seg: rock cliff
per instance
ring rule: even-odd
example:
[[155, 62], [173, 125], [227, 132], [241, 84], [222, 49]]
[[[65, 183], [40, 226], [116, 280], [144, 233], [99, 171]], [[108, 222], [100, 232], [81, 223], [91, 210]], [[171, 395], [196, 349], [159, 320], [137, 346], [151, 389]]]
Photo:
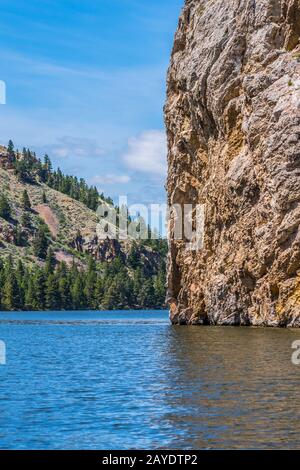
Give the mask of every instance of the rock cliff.
[[197, 251], [185, 251], [185, 241], [175, 240], [170, 232], [168, 291], [172, 323], [289, 326], [300, 326], [300, 47], [300, 0], [186, 0], [176, 34], [168, 76], [167, 101], [165, 111], [168, 140], [168, 162], [169, 168], [167, 185], [169, 204], [204, 204], [205, 210], [204, 247]]

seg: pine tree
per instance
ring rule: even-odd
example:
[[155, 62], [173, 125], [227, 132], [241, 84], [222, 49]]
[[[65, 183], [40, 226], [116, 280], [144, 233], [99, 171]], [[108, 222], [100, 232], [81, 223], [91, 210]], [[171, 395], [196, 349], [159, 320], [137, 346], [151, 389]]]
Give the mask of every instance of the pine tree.
[[26, 237], [21, 228], [17, 226], [18, 227], [14, 227], [13, 232], [14, 242], [16, 246], [24, 246], [26, 243]]
[[143, 284], [144, 279], [142, 270], [139, 266], [135, 271], [134, 273], [133, 284], [133, 291], [134, 297], [136, 300], [136, 302]]
[[53, 274], [56, 264], [56, 259], [54, 255], [54, 253], [51, 247], [49, 247], [47, 251], [47, 253], [45, 261], [45, 268], [44, 270], [46, 275], [48, 275]]
[[50, 159], [48, 155], [45, 155], [44, 159], [44, 163], [43, 167], [45, 171], [46, 176], [46, 180], [47, 178], [48, 180], [51, 175], [52, 169], [52, 164]]
[[57, 279], [55, 275], [56, 274], [49, 274], [46, 280], [45, 287], [45, 306], [47, 310], [54, 310], [59, 307], [58, 286]]
[[29, 196], [27, 191], [26, 189], [23, 191], [21, 203], [24, 210], [30, 210], [31, 208], [31, 204]]
[[88, 269], [85, 278], [85, 289], [84, 291], [87, 302], [87, 303], [90, 307], [94, 306], [95, 298], [95, 290], [97, 279], [96, 265], [95, 261], [91, 256], [88, 263]]
[[69, 280], [69, 275], [67, 267], [65, 262], [62, 262], [59, 266], [57, 270], [58, 282], [58, 290], [60, 302], [60, 308], [66, 310], [71, 308], [71, 298]]
[[40, 224], [37, 230], [35, 237], [33, 241], [33, 247], [34, 253], [38, 258], [45, 259], [47, 255], [48, 245], [49, 247], [49, 241], [46, 233], [46, 229], [44, 225]]
[[106, 310], [110, 310], [115, 308], [116, 302], [115, 303], [116, 291], [116, 286], [113, 282], [109, 284], [111, 285], [107, 285], [105, 290], [104, 293], [103, 298], [101, 303], [101, 307]]
[[2, 305], [5, 310], [13, 310], [19, 308], [20, 304], [19, 299], [19, 292], [17, 280], [13, 268], [13, 263], [11, 258], [9, 258], [4, 269], [5, 273], [5, 280], [2, 291]]
[[94, 295], [95, 309], [100, 309], [101, 305], [103, 301], [104, 291], [104, 284], [102, 279], [99, 275], [97, 278]]
[[8, 155], [12, 162], [13, 161], [15, 160], [15, 156], [14, 145], [12, 141], [13, 140], [9, 140], [7, 148]]
[[133, 245], [128, 256], [128, 265], [134, 269], [140, 266], [141, 266], [140, 253], [139, 255], [137, 244], [133, 244]]
[[30, 216], [27, 212], [23, 212], [21, 216], [20, 222], [22, 226], [26, 228], [30, 228], [31, 224], [31, 221]]
[[1, 217], [7, 220], [10, 219], [11, 215], [11, 207], [8, 201], [8, 200], [4, 194], [1, 194], [0, 197], [0, 217]]
[[84, 309], [86, 306], [86, 304], [84, 296], [84, 286], [82, 278], [80, 273], [78, 271], [75, 279], [71, 288], [71, 293], [73, 308], [76, 310]]
[[137, 297], [138, 304], [143, 307], [150, 308], [154, 305], [155, 305], [155, 293], [154, 291], [152, 279], [151, 278], [149, 279], [145, 279], [139, 293]]
[[28, 280], [25, 294], [24, 305], [27, 311], [28, 310], [34, 310], [37, 308], [39, 308], [39, 304], [36, 303], [35, 294], [34, 282], [32, 277], [31, 276]]
[[166, 287], [165, 270], [161, 268], [158, 273], [156, 277], [155, 275], [154, 281], [153, 288], [154, 286], [155, 300], [155, 305], [159, 307], [162, 307], [165, 303], [166, 291]]
[[35, 311], [36, 310], [44, 310], [45, 308], [45, 299], [46, 279], [43, 270], [39, 269], [38, 269], [30, 276], [32, 277], [34, 293], [33, 303]]

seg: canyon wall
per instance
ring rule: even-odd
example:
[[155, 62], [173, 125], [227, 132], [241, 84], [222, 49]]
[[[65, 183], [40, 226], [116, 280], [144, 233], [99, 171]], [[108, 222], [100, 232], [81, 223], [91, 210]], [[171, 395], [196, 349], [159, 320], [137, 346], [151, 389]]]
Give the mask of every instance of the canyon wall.
[[191, 251], [186, 249], [186, 240], [174, 240], [174, 221], [170, 220], [168, 295], [172, 323], [190, 324], [266, 325], [271, 326], [300, 326], [300, 46], [300, 0], [186, 0], [176, 34], [168, 76], [167, 102], [165, 108], [165, 116], [168, 138], [168, 176], [167, 185], [169, 204], [203, 204], [205, 210], [204, 243], [202, 249]]

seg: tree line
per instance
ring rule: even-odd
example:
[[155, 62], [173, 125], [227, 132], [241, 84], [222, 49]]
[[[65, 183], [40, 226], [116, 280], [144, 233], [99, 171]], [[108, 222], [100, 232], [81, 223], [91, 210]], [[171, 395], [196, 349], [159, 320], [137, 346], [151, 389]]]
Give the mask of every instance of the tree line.
[[86, 271], [74, 263], [69, 268], [65, 262], [57, 263], [50, 248], [47, 254], [45, 265], [41, 266], [37, 265], [29, 268], [23, 264], [20, 259], [15, 266], [10, 256], [4, 261], [0, 259], [0, 309], [9, 311], [21, 310], [105, 310], [131, 308], [160, 308], [164, 305], [165, 289], [165, 279], [163, 266], [156, 274], [150, 276], [146, 274], [141, 266], [131, 271], [125, 266], [121, 259], [117, 258], [109, 264], [97, 265], [94, 260], [90, 257]]
[[[167, 241], [160, 238], [154, 240], [150, 239], [140, 242], [140, 247], [148, 245], [154, 253], [160, 255], [160, 263], [146, 267], [144, 259], [137, 246], [133, 246], [129, 254], [117, 257], [111, 262], [97, 263], [87, 255], [81, 262], [74, 261], [71, 267], [64, 262], [57, 262], [53, 253], [51, 235], [48, 227], [41, 219], [33, 227], [31, 217], [31, 201], [25, 188], [21, 198], [22, 213], [17, 225], [13, 223], [13, 243], [17, 246], [27, 246], [30, 240], [33, 255], [40, 260], [33, 266], [26, 265], [20, 260], [15, 264], [11, 257], [0, 260], [0, 310], [58, 310], [144, 308], [161, 308], [165, 302], [165, 286]], [[63, 174], [60, 170], [53, 171], [51, 161], [46, 154], [43, 163], [34, 153], [24, 147], [21, 159], [18, 151], [14, 151], [14, 145], [11, 140], [8, 145], [8, 156], [16, 174], [21, 181], [35, 184], [40, 181], [57, 190], [81, 202], [94, 211], [98, 206], [99, 198], [112, 205], [112, 200], [98, 193], [97, 188], [88, 186], [84, 180]], [[12, 206], [3, 192], [0, 196], [0, 217], [8, 221], [12, 219]], [[42, 202], [47, 203], [47, 194], [43, 191]]]
[[45, 183], [50, 187], [69, 196], [74, 199], [80, 201], [92, 210], [96, 210], [99, 204], [99, 198], [112, 205], [112, 198], [106, 198], [102, 192], [101, 195], [95, 186], [89, 186], [83, 178], [78, 179], [77, 177], [64, 174], [60, 169], [53, 170], [52, 162], [48, 155], [45, 155], [43, 161], [39, 158], [37, 158], [36, 154], [27, 148], [23, 148], [21, 158], [19, 152], [15, 151], [13, 142], [10, 140], [8, 144], [7, 150], [11, 165], [20, 181], [31, 183], [38, 181]]

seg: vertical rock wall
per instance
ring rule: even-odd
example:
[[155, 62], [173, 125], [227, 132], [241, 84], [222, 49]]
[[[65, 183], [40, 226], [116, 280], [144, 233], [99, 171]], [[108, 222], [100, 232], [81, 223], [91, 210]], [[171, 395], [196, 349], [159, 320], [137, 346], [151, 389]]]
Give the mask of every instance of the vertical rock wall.
[[245, 324], [279, 326], [300, 326], [300, 47], [300, 0], [186, 0], [176, 34], [168, 76], [168, 87], [165, 114], [169, 145], [168, 162], [169, 168], [167, 185], [169, 204], [205, 204], [204, 248], [197, 251], [185, 251], [185, 241], [170, 238], [168, 286], [171, 320], [176, 323]]

